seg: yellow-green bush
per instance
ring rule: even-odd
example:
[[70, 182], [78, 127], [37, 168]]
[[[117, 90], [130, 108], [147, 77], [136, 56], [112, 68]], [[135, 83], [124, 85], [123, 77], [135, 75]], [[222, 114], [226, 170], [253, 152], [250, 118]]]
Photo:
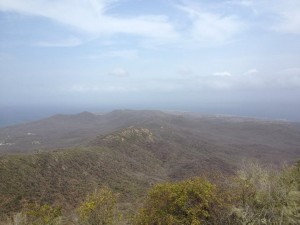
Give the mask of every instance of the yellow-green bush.
[[80, 224], [93, 225], [107, 225], [114, 224], [114, 222], [118, 219], [116, 215], [116, 197], [114, 193], [108, 188], [103, 188], [98, 190], [97, 190], [92, 194], [87, 196], [86, 200], [85, 201], [81, 203], [80, 207], [78, 209], [79, 216], [79, 220]]
[[41, 206], [37, 204], [32, 204], [26, 209], [24, 215], [25, 213], [27, 223], [31, 225], [55, 225], [60, 224], [60, 219], [62, 215], [62, 211], [61, 207], [54, 207], [47, 204]]
[[144, 206], [135, 217], [134, 222], [135, 224], [146, 225], [196, 225], [203, 224], [203, 222], [208, 222], [212, 216], [214, 216], [216, 210], [220, 205], [220, 201], [217, 196], [216, 191], [216, 187], [206, 180], [201, 178], [195, 178], [179, 182], [159, 184], [153, 187], [148, 194]]
[[246, 162], [243, 166], [237, 173], [231, 184], [231, 191], [235, 194], [235, 198], [232, 203], [233, 211], [233, 216], [236, 220], [235, 224], [300, 224], [300, 204], [299, 206], [300, 193], [297, 187], [297, 176], [298, 176], [296, 167], [288, 167], [284, 168], [280, 171], [270, 170], [254, 162]]

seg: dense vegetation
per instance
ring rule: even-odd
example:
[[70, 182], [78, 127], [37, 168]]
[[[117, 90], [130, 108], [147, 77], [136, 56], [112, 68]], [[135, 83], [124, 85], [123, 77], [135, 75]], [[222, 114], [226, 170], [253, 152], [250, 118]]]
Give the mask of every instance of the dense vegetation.
[[[142, 155], [136, 153], [136, 158], [140, 161], [134, 161], [126, 153], [115, 152], [108, 148], [91, 148], [68, 149], [51, 152], [43, 152], [34, 154], [16, 155], [11, 155], [0, 158], [0, 217], [9, 213], [19, 211], [22, 207], [28, 203], [59, 205], [67, 209], [73, 209], [83, 200], [85, 195], [100, 186], [108, 186], [116, 192], [122, 193], [122, 200], [127, 201], [142, 196], [146, 188], [150, 187], [151, 182], [155, 182], [163, 175], [158, 175], [154, 176], [157, 172], [162, 170], [159, 166], [157, 161], [146, 154]], [[145, 160], [149, 160], [149, 164], [145, 165]]]
[[242, 168], [238, 170], [235, 176], [230, 178], [226, 178], [221, 183], [213, 184], [204, 179], [198, 178], [188, 180], [175, 183], [171, 183], [159, 184], [152, 188], [148, 194], [143, 207], [137, 215], [135, 222], [137, 224], [164, 224], [168, 225], [193, 224], [291, 224], [300, 224], [300, 160], [296, 166], [282, 169], [282, 171], [275, 171], [264, 168], [258, 164], [252, 162], [244, 164]]
[[61, 207], [46, 205], [40, 205], [33, 204], [29, 205], [20, 212], [6, 219], [2, 224], [9, 225], [22, 225], [49, 224], [53, 225], [70, 224], [102, 225], [117, 224], [156, 225], [213, 224], [262, 224], [299, 224], [300, 220], [300, 160], [296, 165], [282, 168], [280, 171], [264, 167], [255, 162], [245, 162], [241, 168], [237, 170], [234, 176], [227, 177], [221, 176], [216, 177], [211, 181], [205, 178], [197, 177], [175, 182], [158, 183], [151, 188], [148, 193], [141, 206], [132, 213], [126, 214], [118, 208], [117, 200], [118, 196], [111, 189], [106, 187], [98, 189], [90, 194], [79, 205], [72, 215], [69, 211], [65, 216]]
[[[295, 123], [262, 121], [229, 117], [217, 117], [169, 114], [155, 111], [116, 111], [103, 115], [97, 115], [86, 113], [70, 116], [60, 115], [36, 122], [0, 129], [0, 220], [4, 224], [24, 225], [63, 224], [83, 225], [94, 224], [151, 224], [155, 225], [202, 224], [297, 224], [299, 220], [299, 164], [292, 167], [280, 168], [279, 163], [286, 161], [291, 166], [299, 156], [300, 138], [300, 125]], [[259, 159], [261, 164], [255, 163], [242, 163], [243, 158]], [[267, 164], [270, 168], [262, 166]]]

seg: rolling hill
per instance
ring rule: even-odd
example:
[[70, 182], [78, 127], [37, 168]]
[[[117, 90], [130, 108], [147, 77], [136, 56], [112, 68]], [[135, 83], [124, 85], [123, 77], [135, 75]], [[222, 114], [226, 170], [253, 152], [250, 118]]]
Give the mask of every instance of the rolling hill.
[[0, 206], [2, 214], [18, 211], [29, 202], [35, 202], [61, 205], [66, 209], [71, 209], [77, 206], [87, 193], [100, 186], [108, 186], [120, 194], [121, 201], [132, 203], [144, 195], [146, 189], [158, 182], [170, 180], [179, 180], [190, 177], [203, 174], [209, 175], [212, 171], [221, 171], [226, 174], [231, 174], [241, 161], [245, 158], [256, 158], [262, 162], [277, 165], [284, 162], [290, 163], [295, 162], [300, 155], [300, 124], [281, 121], [267, 121], [248, 118], [203, 115], [184, 113], [169, 113], [157, 111], [144, 111], [119, 110], [104, 114], [98, 115], [86, 112], [75, 115], [57, 115], [40, 121], [8, 127], [0, 129], [0, 181]]

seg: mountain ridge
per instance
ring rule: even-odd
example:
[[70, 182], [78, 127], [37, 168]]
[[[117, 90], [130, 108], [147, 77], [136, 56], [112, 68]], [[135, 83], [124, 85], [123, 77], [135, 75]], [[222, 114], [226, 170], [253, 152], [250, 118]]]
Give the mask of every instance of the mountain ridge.
[[[130, 110], [116, 110], [109, 113], [99, 115], [88, 112], [84, 112], [73, 115], [55, 115], [46, 119], [33, 122], [4, 128], [0, 128], [0, 153], [16, 153], [20, 152], [25, 153], [40, 150], [48, 150], [56, 148], [62, 148], [86, 145], [93, 139], [100, 135], [104, 135], [132, 126], [145, 128], [160, 133], [163, 131], [165, 136], [175, 134], [187, 143], [191, 142], [199, 142], [213, 145], [228, 149], [235, 149], [239, 147], [254, 149], [255, 146], [266, 150], [287, 151], [294, 155], [299, 151], [300, 124], [296, 123], [277, 121], [272, 122], [270, 121], [246, 119], [238, 117], [227, 117], [211, 116], [186, 113], [181, 114], [175, 113], [170, 114], [159, 111], [144, 110], [140, 111]], [[289, 155], [286, 159], [293, 158]]]
[[120, 110], [102, 115], [98, 115], [87, 112], [74, 115], [56, 115], [45, 120], [38, 121], [27, 124], [0, 129], [0, 150], [0, 185], [0, 213], [18, 212], [24, 204], [32, 201], [42, 204], [61, 205], [68, 209], [73, 209], [89, 193], [96, 187], [108, 186], [119, 193], [123, 203], [133, 204], [136, 199], [142, 198], [146, 190], [154, 184], [160, 182], [186, 179], [195, 176], [209, 176], [215, 171], [224, 174], [231, 175], [243, 160], [251, 158], [276, 167], [284, 162], [291, 163], [295, 162], [300, 156], [300, 125], [296, 123], [258, 121], [206, 116], [201, 115], [173, 114], [156, 111], [145, 111]]

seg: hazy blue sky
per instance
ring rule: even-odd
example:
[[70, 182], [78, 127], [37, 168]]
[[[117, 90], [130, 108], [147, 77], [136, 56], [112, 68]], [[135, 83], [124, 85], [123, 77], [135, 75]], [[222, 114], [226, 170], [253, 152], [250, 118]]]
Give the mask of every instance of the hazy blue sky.
[[232, 113], [267, 117], [273, 113], [275, 118], [288, 118], [295, 119], [300, 112], [300, 0], [140, 0], [0, 0], [0, 70], [1, 74], [0, 103], [2, 107], [15, 106], [43, 106], [47, 105], [84, 106], [97, 108], [154, 108], [163, 109], [198, 110], [210, 108], [217, 113]]

